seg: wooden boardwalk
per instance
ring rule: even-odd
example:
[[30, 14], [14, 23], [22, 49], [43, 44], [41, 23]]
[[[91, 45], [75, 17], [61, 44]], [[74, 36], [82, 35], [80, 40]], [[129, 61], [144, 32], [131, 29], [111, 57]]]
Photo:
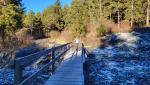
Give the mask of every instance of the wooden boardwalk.
[[81, 51], [76, 52], [70, 51], [64, 58], [64, 60], [55, 72], [48, 80], [45, 84], [46, 85], [84, 85], [84, 81], [83, 68], [83, 59]]

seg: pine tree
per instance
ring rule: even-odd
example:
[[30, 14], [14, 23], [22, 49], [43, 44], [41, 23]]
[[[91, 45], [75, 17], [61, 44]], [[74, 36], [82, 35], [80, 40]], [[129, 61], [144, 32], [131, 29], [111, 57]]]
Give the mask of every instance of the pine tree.
[[30, 30], [31, 35], [35, 37], [35, 38], [39, 38], [40, 36], [40, 38], [44, 36], [43, 24], [42, 23], [41, 18], [41, 14], [39, 13], [37, 13], [35, 17], [35, 13], [31, 10], [24, 18], [23, 22], [25, 27], [29, 28]]
[[14, 33], [17, 29], [22, 28], [22, 24], [23, 10], [21, 3], [21, 0], [0, 0], [0, 30], [3, 41], [4, 43], [4, 39], [11, 34], [15, 34]]
[[149, 26], [149, 20], [150, 14], [149, 16], [150, 10], [150, 6], [149, 8], [150, 2], [149, 0], [147, 0], [147, 16], [146, 21], [146, 25]]
[[50, 6], [44, 10], [44, 11], [42, 15], [42, 21], [46, 28], [50, 31], [51, 30], [55, 30], [62, 31], [64, 28], [63, 24], [64, 26], [64, 21], [62, 19], [62, 11], [61, 7], [60, 0], [56, 0], [55, 4]]
[[5, 6], [9, 4], [14, 4], [14, 5], [22, 7], [22, 2], [21, 4], [22, 0], [0, 0], [0, 5]]
[[20, 8], [20, 7], [13, 4], [9, 4], [5, 6], [2, 6], [0, 9], [0, 27], [2, 34], [4, 40], [4, 37], [6, 37], [6, 35], [9, 35], [15, 32], [17, 29], [22, 28], [22, 19], [23, 13], [22, 15], [23, 11], [22, 13], [22, 8]]
[[70, 9], [68, 5], [65, 5], [63, 9], [62, 10], [62, 19], [64, 22], [64, 28], [68, 28], [67, 27], [69, 23], [66, 23], [69, 21], [67, 21], [69, 17], [69, 11]]
[[36, 14], [36, 18], [41, 20], [42, 16], [43, 15], [39, 12], [37, 13]]
[[80, 37], [85, 35], [86, 31], [85, 26], [85, 22], [84, 24], [85, 20], [86, 16], [85, 18], [86, 12], [85, 13], [86, 10], [84, 5], [83, 7], [84, 2], [82, 2], [79, 0], [73, 0], [73, 2], [71, 6], [70, 12], [69, 19], [68, 21], [70, 25], [69, 25], [72, 29], [72, 30], [74, 37], [78, 37], [76, 36]]
[[103, 3], [103, 14], [104, 18], [111, 20], [112, 20], [112, 13], [113, 9], [112, 11], [113, 7], [113, 0], [104, 0]]
[[23, 21], [25, 27], [29, 28], [31, 32], [31, 36], [32, 35], [34, 27], [34, 22], [35, 24], [36, 19], [35, 15], [33, 11], [30, 11], [25, 17]]
[[34, 36], [38, 38], [40, 38], [44, 37], [45, 34], [44, 33], [42, 22], [40, 18], [38, 17], [37, 16], [34, 22], [33, 35]]
[[36, 18], [34, 13], [35, 12], [31, 11], [25, 16], [24, 21], [24, 26], [30, 28], [32, 28], [34, 24]]

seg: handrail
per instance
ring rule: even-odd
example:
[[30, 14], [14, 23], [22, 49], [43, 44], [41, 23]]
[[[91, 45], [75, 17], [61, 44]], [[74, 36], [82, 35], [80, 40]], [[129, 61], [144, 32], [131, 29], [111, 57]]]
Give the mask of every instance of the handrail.
[[[25, 66], [31, 65], [33, 63], [32, 61], [39, 59], [42, 55], [45, 55], [53, 51], [53, 50], [58, 50], [59, 48], [61, 48], [71, 43], [67, 43], [68, 44], [61, 45], [54, 48], [47, 49], [27, 56], [25, 56], [20, 58], [18, 58], [14, 60], [16, 61], [16, 64], [20, 65], [21, 66], [25, 67]], [[24, 61], [27, 61], [27, 62]], [[27, 63], [28, 62], [28, 63]]]
[[[24, 57], [15, 59], [15, 79], [14, 84], [17, 85], [27, 85], [34, 79], [44, 71], [50, 67], [48, 66], [52, 66], [52, 71], [54, 72], [55, 67], [54, 66], [56, 65], [54, 65], [56, 61], [60, 59], [60, 57], [61, 57], [69, 50], [71, 46], [69, 45], [72, 43], [69, 43], [55, 47], [51, 48], [52, 49], [47, 49], [43, 51], [38, 52]], [[23, 80], [23, 71], [24, 67], [28, 66], [32, 64], [37, 60], [43, 56], [50, 55], [51, 53], [52, 60], [53, 61], [51, 61], [44, 66], [39, 70], [38, 71], [27, 78]], [[56, 55], [55, 56], [55, 51], [59, 50], [60, 48], [62, 52], [60, 54]]]
[[89, 74], [88, 72], [89, 66], [88, 62], [87, 62], [89, 58], [89, 54], [90, 54], [86, 48], [85, 49], [84, 44], [82, 44], [82, 51], [83, 65], [83, 71], [84, 79], [84, 83], [83, 81], [84, 85], [88, 84], [87, 85], [89, 84], [88, 80], [89, 82], [88, 75], [89, 77], [88, 73]]
[[83, 62], [85, 62], [85, 60], [86, 60], [89, 53], [86, 48], [85, 49], [83, 42], [82, 44], [82, 52]]

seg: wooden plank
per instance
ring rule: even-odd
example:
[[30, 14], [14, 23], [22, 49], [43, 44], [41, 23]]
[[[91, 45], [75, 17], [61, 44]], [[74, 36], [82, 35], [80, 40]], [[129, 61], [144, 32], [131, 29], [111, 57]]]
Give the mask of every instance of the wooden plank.
[[54, 75], [51, 76], [45, 84], [46, 85], [84, 85], [84, 81], [83, 68], [83, 64], [82, 59], [83, 57], [81, 52], [78, 52], [77, 57], [75, 53], [73, 57], [70, 56], [70, 58], [63, 61], [60, 66], [57, 70]]

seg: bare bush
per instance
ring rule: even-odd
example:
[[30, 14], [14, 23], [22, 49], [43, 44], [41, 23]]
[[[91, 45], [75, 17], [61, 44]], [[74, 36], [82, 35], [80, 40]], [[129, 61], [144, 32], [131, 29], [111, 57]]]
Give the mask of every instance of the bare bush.
[[60, 35], [60, 32], [56, 31], [51, 31], [48, 35], [50, 43], [51, 42], [55, 42]]
[[70, 30], [66, 30], [62, 31], [60, 36], [59, 37], [57, 41], [61, 41], [65, 43], [73, 41], [73, 36]]
[[89, 23], [87, 26], [87, 33], [85, 37], [81, 39], [83, 40], [83, 42], [86, 46], [87, 47], [94, 48], [99, 47], [100, 43], [100, 38], [96, 35], [98, 35], [97, 28], [97, 26], [93, 23]]
[[17, 39], [16, 42], [18, 42], [18, 46], [23, 47], [21, 46], [25, 47], [32, 44], [33, 42], [33, 37], [28, 34], [28, 29], [24, 28], [24, 29], [19, 30], [21, 31], [16, 32], [16, 34], [15, 34]]
[[98, 28], [97, 29], [98, 36], [104, 36], [108, 33], [107, 30], [104, 25], [102, 25]]
[[130, 22], [128, 20], [125, 20], [121, 21], [120, 25], [121, 23], [120, 27], [121, 26], [120, 28], [122, 29], [121, 32], [130, 32], [132, 30], [130, 26]]
[[61, 32], [61, 33], [57, 31], [53, 31], [49, 33], [49, 42], [53, 42], [61, 44], [67, 43], [72, 41], [73, 40], [73, 36], [70, 30], [65, 30]]
[[59, 35], [60, 37], [60, 32], [58, 31], [52, 31], [49, 33], [49, 37], [52, 38], [58, 38]]
[[100, 39], [101, 38], [88, 36], [82, 39], [85, 46], [89, 48], [95, 48], [99, 47], [101, 43]]
[[104, 20], [102, 24], [106, 27], [106, 30], [113, 33], [124, 32], [130, 32], [132, 30], [130, 26], [130, 22], [128, 20], [124, 20], [120, 22], [120, 28], [118, 28], [118, 24], [113, 22], [109, 20]]

